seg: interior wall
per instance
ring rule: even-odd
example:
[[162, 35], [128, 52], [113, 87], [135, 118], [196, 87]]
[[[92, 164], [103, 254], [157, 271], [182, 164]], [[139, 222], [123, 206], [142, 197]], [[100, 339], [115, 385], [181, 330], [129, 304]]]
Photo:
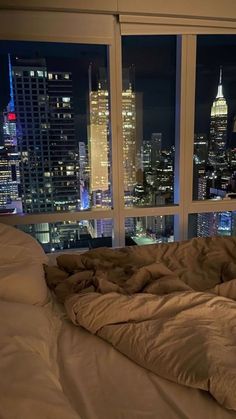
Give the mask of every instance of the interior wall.
[[0, 8], [32, 9], [45, 10], [62, 10], [87, 12], [85, 11], [93, 12], [115, 14], [129, 13], [136, 14], [153, 15], [176, 16], [181, 17], [213, 18], [235, 20], [236, 18], [236, 1], [234, 0], [176, 0], [90, 0], [0, 0]]
[[125, 0], [118, 0], [118, 9], [120, 13], [131, 13], [156, 14], [170, 16], [179, 16], [194, 17], [205, 18], [203, 17], [211, 18], [236, 19], [236, 0], [196, 0], [198, 1], [190, 0], [137, 0], [133, 1]]

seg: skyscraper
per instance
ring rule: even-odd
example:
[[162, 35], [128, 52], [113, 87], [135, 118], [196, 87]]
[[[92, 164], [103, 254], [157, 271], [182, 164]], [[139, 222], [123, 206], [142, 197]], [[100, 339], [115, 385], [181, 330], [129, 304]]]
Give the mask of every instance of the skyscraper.
[[123, 151], [124, 173], [124, 189], [131, 197], [132, 200], [133, 191], [137, 181], [136, 170], [137, 172], [136, 162], [137, 164], [137, 149], [136, 126], [136, 93], [135, 93], [127, 71], [123, 71], [125, 77], [123, 76], [122, 106], [122, 120], [123, 142]]
[[90, 190], [92, 201], [92, 205], [96, 207], [100, 206], [104, 206], [104, 198], [109, 189], [110, 181], [109, 165], [110, 160], [109, 149], [109, 137], [110, 133], [109, 128], [109, 97], [107, 81], [105, 77], [100, 75], [96, 90], [92, 90], [92, 67], [90, 64], [89, 71], [89, 112], [88, 139], [90, 178]]
[[156, 167], [158, 162], [160, 162], [160, 158], [162, 143], [162, 133], [152, 133], [151, 138], [152, 147], [151, 156], [151, 161], [152, 167]]
[[215, 168], [219, 168], [223, 169], [223, 167], [226, 163], [225, 150], [226, 152], [227, 131], [227, 127], [228, 107], [225, 99], [223, 94], [222, 79], [222, 68], [220, 68], [220, 74], [218, 88], [216, 97], [212, 105], [211, 110], [210, 135], [209, 163], [213, 165]]
[[196, 165], [200, 165], [201, 167], [205, 164], [207, 160], [208, 150], [208, 143], [206, 134], [195, 134], [194, 137], [194, 162]]
[[20, 171], [23, 211], [28, 213], [35, 212], [46, 212], [77, 209], [79, 202], [79, 183], [78, 148], [75, 135], [72, 90], [72, 78], [70, 73], [56, 71], [48, 72], [45, 59], [21, 59], [16, 57], [13, 61], [12, 71], [13, 79], [13, 89], [18, 128], [18, 146], [20, 158]]
[[[90, 190], [93, 206], [110, 206], [109, 197], [111, 197], [110, 186], [110, 164], [111, 158], [110, 141], [109, 98], [108, 85], [104, 71], [100, 70], [99, 78], [96, 89], [92, 90], [92, 66], [89, 67], [89, 82], [90, 86], [89, 93], [89, 112], [90, 118], [88, 128], [88, 147], [90, 174]], [[126, 71], [123, 79], [122, 102], [122, 120], [123, 142], [124, 180], [124, 188], [126, 196], [126, 203], [132, 203], [134, 193], [134, 189], [137, 183], [139, 162], [141, 161], [141, 153], [142, 121], [137, 128], [136, 113], [142, 114], [142, 97], [135, 92], [130, 79], [129, 71]]]
[[22, 208], [20, 196], [20, 184], [19, 161], [17, 141], [17, 125], [13, 93], [12, 78], [12, 73], [10, 57], [8, 54], [10, 95], [10, 100], [6, 108], [3, 113], [3, 144], [0, 148], [0, 206], [2, 212], [6, 212], [9, 210], [16, 212], [22, 212]]

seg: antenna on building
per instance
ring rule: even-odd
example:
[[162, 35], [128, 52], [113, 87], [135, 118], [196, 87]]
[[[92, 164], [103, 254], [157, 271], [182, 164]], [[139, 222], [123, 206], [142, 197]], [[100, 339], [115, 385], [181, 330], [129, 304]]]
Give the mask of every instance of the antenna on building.
[[9, 75], [10, 91], [10, 101], [8, 105], [9, 109], [10, 112], [14, 112], [15, 110], [14, 100], [13, 89], [12, 74], [12, 70], [10, 54], [8, 54], [8, 63]]
[[220, 66], [220, 70], [219, 81], [217, 93], [216, 98], [221, 98], [225, 97], [223, 95], [222, 78], [222, 74], [223, 70], [222, 71], [222, 66]]
[[219, 84], [222, 85], [222, 66], [220, 66], [220, 73]]

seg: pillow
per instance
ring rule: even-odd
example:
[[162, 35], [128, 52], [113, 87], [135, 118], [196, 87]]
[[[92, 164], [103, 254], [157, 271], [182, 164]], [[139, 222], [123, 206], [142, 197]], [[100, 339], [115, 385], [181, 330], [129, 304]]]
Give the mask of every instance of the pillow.
[[22, 262], [16, 262], [12, 264], [0, 265], [0, 299], [8, 301], [24, 303], [36, 305], [44, 305], [48, 300], [48, 291], [44, 275], [44, 271], [42, 263], [35, 261], [27, 263], [20, 261]]
[[48, 258], [40, 244], [32, 236], [17, 229], [17, 228], [0, 223], [0, 299], [17, 302], [24, 303], [42, 305], [46, 303], [48, 299], [48, 289], [45, 281], [43, 265], [48, 262]]
[[4, 224], [0, 223], [0, 266], [5, 264], [25, 261], [26, 262], [38, 262], [42, 264], [48, 262], [48, 259], [43, 249], [39, 243], [30, 235], [19, 230], [14, 227]]

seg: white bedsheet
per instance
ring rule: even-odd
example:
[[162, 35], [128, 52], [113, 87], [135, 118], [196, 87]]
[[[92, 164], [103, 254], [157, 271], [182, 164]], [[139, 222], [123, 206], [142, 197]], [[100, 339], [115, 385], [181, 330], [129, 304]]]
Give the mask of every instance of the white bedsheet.
[[59, 320], [63, 315], [56, 315], [56, 309], [52, 310], [50, 305], [46, 307], [35, 307], [27, 304], [11, 303], [0, 301], [0, 419], [141, 419], [236, 419], [236, 412], [227, 411], [217, 404], [212, 397], [205, 392], [184, 387], [160, 378], [140, 367], [115, 350], [108, 343], [65, 320]]

